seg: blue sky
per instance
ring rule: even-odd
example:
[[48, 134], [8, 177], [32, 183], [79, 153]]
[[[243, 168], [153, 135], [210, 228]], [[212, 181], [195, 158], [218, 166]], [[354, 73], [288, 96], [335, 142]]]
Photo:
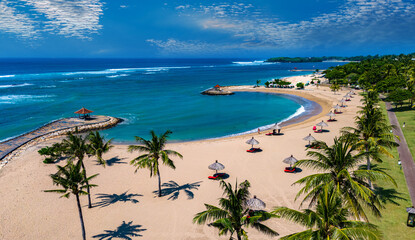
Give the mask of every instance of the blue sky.
[[406, 0], [248, 0], [241, 1], [185, 0], [58, 0], [0, 0], [0, 57], [122, 57], [135, 58], [204, 57], [239, 57], [262, 58], [277, 56], [312, 56], [335, 55], [347, 56], [372, 54], [409, 53], [415, 52], [415, 2]]

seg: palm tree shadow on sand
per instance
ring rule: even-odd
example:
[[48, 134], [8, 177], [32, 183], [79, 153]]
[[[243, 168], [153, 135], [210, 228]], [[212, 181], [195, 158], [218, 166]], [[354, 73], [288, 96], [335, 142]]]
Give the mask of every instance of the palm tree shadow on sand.
[[98, 196], [95, 198], [99, 200], [100, 201], [96, 203], [95, 202], [94, 207], [105, 207], [118, 202], [130, 202], [135, 204], [139, 202], [136, 198], [135, 200], [136, 197], [144, 196], [140, 194], [132, 194], [131, 192], [129, 195], [127, 190], [126, 192], [125, 192], [121, 194], [105, 194], [99, 193], [101, 194], [95, 194]]
[[141, 229], [142, 225], [133, 225], [131, 221], [127, 223], [124, 220], [123, 223], [119, 226], [118, 226], [116, 230], [103, 230], [106, 232], [104, 233], [93, 236], [93, 238], [97, 238], [100, 240], [110, 240], [114, 238], [120, 239], [131, 240], [132, 240], [132, 237], [142, 237], [142, 235], [137, 233], [144, 231], [146, 231], [146, 229]]
[[125, 159], [126, 158], [122, 158], [114, 157], [108, 160], [106, 160], [107, 167], [108, 166], [112, 166], [116, 164], [126, 164], [128, 163], [121, 161]]
[[[193, 199], [194, 197], [194, 193], [190, 190], [198, 190], [202, 181], [180, 185], [174, 181], [170, 181], [162, 184], [163, 189], [161, 190], [161, 194], [162, 196], [166, 196], [171, 195], [168, 199], [169, 200], [174, 200], [178, 199], [179, 196], [181, 191], [184, 191], [189, 199]], [[155, 194], [158, 194], [158, 190], [152, 192]]]

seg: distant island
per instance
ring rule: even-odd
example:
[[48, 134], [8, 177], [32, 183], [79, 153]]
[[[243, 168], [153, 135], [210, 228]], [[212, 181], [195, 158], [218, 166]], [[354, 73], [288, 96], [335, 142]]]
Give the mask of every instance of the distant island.
[[265, 62], [281, 62], [285, 63], [289, 62], [292, 63], [313, 62], [335, 61], [343, 62], [356, 61], [361, 61], [365, 60], [378, 59], [382, 57], [378, 55], [373, 56], [369, 55], [367, 56], [359, 56], [347, 57], [333, 56], [313, 57], [276, 57], [267, 59]]

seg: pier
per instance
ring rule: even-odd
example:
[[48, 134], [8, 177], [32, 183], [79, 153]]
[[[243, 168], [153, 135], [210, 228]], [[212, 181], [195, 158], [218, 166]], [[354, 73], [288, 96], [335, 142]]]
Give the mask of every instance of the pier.
[[87, 120], [73, 117], [60, 119], [49, 123], [37, 129], [5, 141], [0, 142], [0, 169], [4, 166], [21, 151], [28, 147], [49, 139], [65, 135], [70, 132], [85, 132], [95, 130], [100, 130], [110, 128], [118, 124], [121, 120], [114, 117], [97, 115], [91, 117]]

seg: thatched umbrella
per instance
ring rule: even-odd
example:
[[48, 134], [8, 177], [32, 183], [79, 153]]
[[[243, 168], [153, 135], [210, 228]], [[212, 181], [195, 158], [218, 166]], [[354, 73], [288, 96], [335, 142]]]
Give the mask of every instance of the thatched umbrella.
[[303, 139], [303, 140], [308, 141], [309, 141], [309, 145], [311, 145], [311, 141], [315, 141], [316, 140], [311, 134], [311, 132], [309, 135], [304, 138]]
[[331, 111], [327, 114], [325, 115], [330, 117], [330, 119], [331, 121], [333, 116], [333, 118], [337, 115]]
[[247, 200], [246, 204], [250, 210], [252, 210], [256, 211], [265, 209], [266, 205], [263, 201], [259, 199], [254, 195], [254, 197], [248, 200]]
[[279, 130], [283, 128], [278, 124], [280, 123], [276, 123], [270, 128], [272, 129]]
[[347, 100], [348, 99], [350, 99], [350, 95], [348, 94], [347, 94], [343, 97]]
[[246, 144], [252, 145], [252, 149], [254, 145], [260, 144], [259, 143], [256, 139], [255, 140], [253, 136], [252, 138], [245, 142], [248, 143]]
[[217, 174], [217, 172], [224, 169], [225, 167], [224, 165], [218, 162], [218, 160], [216, 160], [215, 163], [212, 164], [207, 167], [211, 170], [215, 170]]
[[340, 111], [341, 109], [341, 108], [338, 104], [332, 107], [335, 109], [335, 112], [342, 112]]
[[298, 160], [291, 155], [291, 156], [284, 159], [283, 162], [290, 165], [291, 168], [293, 164], [294, 165]]
[[316, 126], [320, 126], [322, 131], [323, 127], [328, 127], [328, 124], [326, 123], [322, 120], [322, 121], [316, 124]]
[[344, 107], [344, 104], [346, 101], [343, 97], [341, 101], [340, 99], [341, 107]]

